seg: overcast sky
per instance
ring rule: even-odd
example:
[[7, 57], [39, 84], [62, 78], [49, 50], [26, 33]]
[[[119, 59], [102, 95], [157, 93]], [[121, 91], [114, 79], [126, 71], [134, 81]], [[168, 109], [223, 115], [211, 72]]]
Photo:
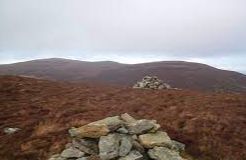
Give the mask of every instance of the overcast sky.
[[234, 70], [246, 73], [246, 0], [205, 0], [201, 1], [197, 0], [0, 0], [0, 63], [2, 64], [40, 58], [45, 58], [56, 57], [95, 61], [102, 60], [111, 60], [126, 63], [136, 63], [167, 60], [185, 60], [206, 63], [224, 69]]

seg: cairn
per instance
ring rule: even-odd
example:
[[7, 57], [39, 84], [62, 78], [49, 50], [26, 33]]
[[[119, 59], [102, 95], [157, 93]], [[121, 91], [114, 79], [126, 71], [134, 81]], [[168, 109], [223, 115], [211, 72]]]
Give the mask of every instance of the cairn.
[[150, 77], [152, 76], [145, 76], [142, 80], [142, 81], [137, 82], [133, 87], [133, 88], [148, 89], [155, 89], [153, 90], [162, 89], [171, 89], [171, 86], [169, 84], [165, 83], [156, 76]]
[[180, 152], [184, 152], [185, 145], [179, 142], [170, 139], [170, 138], [166, 132], [160, 130], [160, 125], [154, 120], [147, 120], [145, 119], [137, 120], [126, 113], [120, 116], [110, 117], [94, 122], [88, 124], [77, 128], [70, 128], [69, 133], [72, 138], [71, 143], [68, 143], [63, 151], [59, 154], [54, 155], [48, 160], [118, 160], [146, 160], [150, 159], [157, 160], [185, 160], [180, 156]]

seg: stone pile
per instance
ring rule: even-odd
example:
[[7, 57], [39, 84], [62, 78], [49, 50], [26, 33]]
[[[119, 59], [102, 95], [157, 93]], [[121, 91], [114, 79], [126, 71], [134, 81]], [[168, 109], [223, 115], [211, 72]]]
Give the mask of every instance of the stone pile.
[[171, 89], [171, 86], [168, 84], [163, 82], [162, 80], [158, 79], [158, 77], [154, 76], [153, 77], [149, 76], [145, 76], [142, 80], [142, 81], [137, 82], [133, 87], [134, 88], [149, 89]]
[[180, 156], [180, 152], [184, 151], [185, 145], [179, 142], [170, 139], [166, 132], [160, 131], [160, 125], [154, 120], [147, 120], [145, 119], [137, 120], [126, 113], [120, 116], [110, 117], [94, 122], [88, 124], [77, 128], [70, 128], [69, 133], [72, 138], [72, 142], [67, 144], [65, 149], [59, 154], [54, 155], [48, 160], [112, 160], [146, 160], [150, 159], [157, 160], [185, 160]]

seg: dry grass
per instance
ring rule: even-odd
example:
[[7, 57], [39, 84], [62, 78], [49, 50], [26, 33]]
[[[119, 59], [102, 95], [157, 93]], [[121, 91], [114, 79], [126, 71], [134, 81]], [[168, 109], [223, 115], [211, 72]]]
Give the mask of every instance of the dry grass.
[[51, 133], [58, 132], [64, 129], [57, 121], [49, 120], [45, 120], [47, 121], [41, 121], [35, 128], [33, 132], [33, 136], [32, 134], [33, 137], [38, 136], [42, 136], [47, 135]]
[[0, 126], [4, 127], [11, 126], [22, 128], [16, 134], [9, 136], [0, 132], [0, 159], [7, 160], [45, 160], [50, 154], [59, 152], [68, 141], [68, 128], [75, 126], [75, 127], [110, 116], [117, 115], [127, 112], [137, 118], [156, 119], [171, 138], [182, 142], [186, 144], [187, 149], [186, 151], [198, 160], [246, 160], [246, 115], [246, 103], [245, 94], [206, 93], [189, 91], [185, 90], [181, 91], [160, 91], [136, 90], [103, 86], [74, 85], [61, 83], [21, 78], [8, 77], [10, 78], [0, 78], [0, 102]]

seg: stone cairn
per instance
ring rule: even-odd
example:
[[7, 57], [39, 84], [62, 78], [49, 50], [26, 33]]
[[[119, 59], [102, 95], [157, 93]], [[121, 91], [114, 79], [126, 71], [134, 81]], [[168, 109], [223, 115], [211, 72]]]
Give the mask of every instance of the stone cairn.
[[152, 76], [146, 76], [142, 79], [143, 80], [138, 82], [132, 87], [134, 88], [149, 89], [156, 89], [154, 90], [161, 89], [171, 89], [171, 86], [169, 84], [165, 83], [156, 76], [150, 77]]
[[69, 133], [72, 138], [72, 142], [67, 144], [65, 149], [59, 154], [54, 155], [48, 160], [118, 160], [146, 160], [150, 159], [157, 160], [185, 160], [180, 156], [180, 152], [184, 152], [185, 145], [179, 142], [170, 139], [166, 132], [160, 131], [160, 125], [154, 120], [148, 120], [144, 119], [140, 120], [136, 120], [128, 114], [126, 113], [120, 116], [110, 117], [94, 122], [88, 124], [77, 128], [70, 128]]

